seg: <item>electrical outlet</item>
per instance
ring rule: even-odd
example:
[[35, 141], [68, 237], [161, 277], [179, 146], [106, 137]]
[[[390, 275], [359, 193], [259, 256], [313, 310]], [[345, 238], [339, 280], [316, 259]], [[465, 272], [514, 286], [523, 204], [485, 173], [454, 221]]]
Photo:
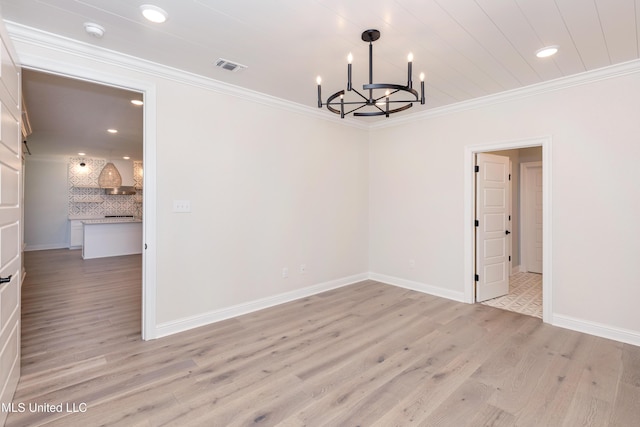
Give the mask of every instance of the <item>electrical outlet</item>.
[[285, 268], [282, 268], [282, 278], [288, 278], [289, 276], [289, 271], [287, 267], [283, 267]]
[[173, 203], [173, 212], [186, 213], [187, 213], [191, 212], [190, 201], [188, 200], [174, 200]]
[[306, 272], [307, 267], [306, 264], [301, 264], [300, 267], [300, 274], [305, 274]]

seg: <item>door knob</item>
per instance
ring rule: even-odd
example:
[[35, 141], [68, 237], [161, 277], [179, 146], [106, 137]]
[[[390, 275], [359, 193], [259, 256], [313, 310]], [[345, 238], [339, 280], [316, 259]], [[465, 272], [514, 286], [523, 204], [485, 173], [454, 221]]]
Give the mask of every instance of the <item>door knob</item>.
[[9, 277], [0, 277], [0, 284], [7, 283], [11, 281], [12, 275], [7, 276]]
[[505, 233], [505, 235], [508, 235], [512, 233], [508, 230], [506, 230]]

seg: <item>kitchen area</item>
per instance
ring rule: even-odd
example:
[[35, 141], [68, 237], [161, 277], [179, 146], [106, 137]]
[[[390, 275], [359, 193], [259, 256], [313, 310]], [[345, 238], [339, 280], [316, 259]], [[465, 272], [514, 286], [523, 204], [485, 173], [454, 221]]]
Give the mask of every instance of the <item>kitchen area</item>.
[[[143, 245], [143, 139], [142, 122], [143, 102], [141, 94], [127, 90], [25, 69], [23, 73], [23, 87], [24, 225], [24, 251], [67, 249], [84, 259], [141, 254]], [[102, 182], [102, 174], [108, 170], [120, 179], [116, 182]]]
[[[142, 253], [142, 177], [143, 173], [142, 162], [124, 159], [110, 161], [79, 157], [69, 158], [68, 171], [69, 213], [69, 249], [82, 249], [82, 259], [138, 254]], [[117, 187], [102, 187], [99, 182], [100, 175], [108, 164], [113, 165], [121, 178], [121, 184]]]

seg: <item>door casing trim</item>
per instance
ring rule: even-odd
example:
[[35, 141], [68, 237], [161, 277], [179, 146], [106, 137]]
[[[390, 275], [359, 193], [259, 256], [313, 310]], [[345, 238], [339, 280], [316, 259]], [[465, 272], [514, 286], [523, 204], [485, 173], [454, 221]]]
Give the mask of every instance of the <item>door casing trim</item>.
[[548, 323], [553, 323], [552, 262], [552, 177], [552, 136], [540, 136], [525, 139], [469, 145], [465, 146], [464, 155], [464, 242], [464, 300], [468, 303], [475, 303], [474, 259], [476, 242], [474, 229], [475, 213], [475, 153], [526, 148], [538, 146], [542, 146], [543, 180], [543, 322]]
[[108, 73], [91, 68], [77, 67], [69, 63], [39, 56], [27, 55], [22, 55], [20, 66], [28, 69], [103, 85], [135, 91], [142, 93], [144, 102], [143, 119], [143, 163], [144, 167], [143, 184], [144, 191], [143, 198], [143, 232], [141, 334], [143, 341], [157, 338], [156, 310], [157, 306], [157, 283], [156, 238], [157, 222], [156, 201], [157, 197], [156, 164], [156, 113], [156, 86], [153, 82], [131, 79], [120, 74]]

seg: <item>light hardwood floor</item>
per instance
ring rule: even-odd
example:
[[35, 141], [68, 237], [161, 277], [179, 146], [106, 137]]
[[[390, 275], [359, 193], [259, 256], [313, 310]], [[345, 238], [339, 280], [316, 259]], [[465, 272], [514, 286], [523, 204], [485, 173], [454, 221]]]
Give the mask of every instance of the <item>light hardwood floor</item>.
[[[480, 305], [468, 305], [368, 281], [150, 342], [140, 340], [140, 255], [82, 261], [78, 251], [58, 250], [26, 253], [27, 278], [23, 288], [23, 342], [22, 377], [13, 403], [25, 405], [27, 411], [10, 413], [6, 426], [247, 426], [507, 426], [637, 426], [640, 419], [640, 348], [543, 324], [539, 319]], [[86, 412], [69, 413], [29, 412], [29, 403], [75, 405]]]

